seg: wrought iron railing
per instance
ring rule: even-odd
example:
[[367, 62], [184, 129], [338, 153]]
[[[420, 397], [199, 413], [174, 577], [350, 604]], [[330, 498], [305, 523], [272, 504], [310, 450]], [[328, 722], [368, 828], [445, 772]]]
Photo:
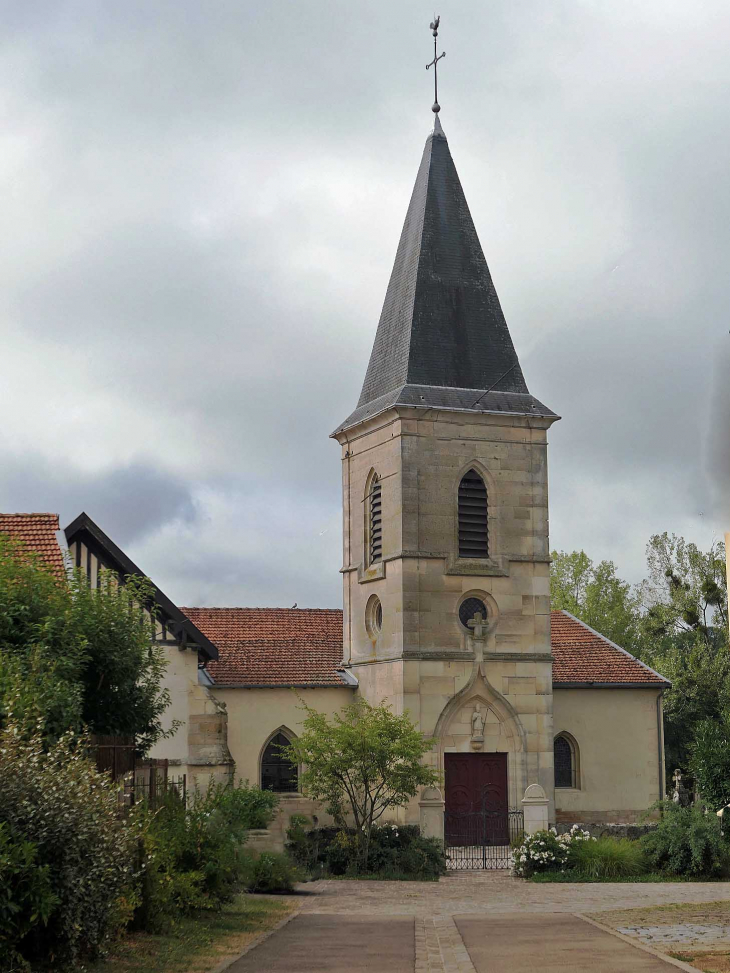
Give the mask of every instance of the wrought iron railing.
[[522, 810], [493, 810], [484, 808], [480, 810], [465, 812], [446, 812], [444, 816], [444, 832], [447, 861], [449, 869], [488, 869], [509, 868], [512, 862], [511, 847], [524, 831], [524, 819]]

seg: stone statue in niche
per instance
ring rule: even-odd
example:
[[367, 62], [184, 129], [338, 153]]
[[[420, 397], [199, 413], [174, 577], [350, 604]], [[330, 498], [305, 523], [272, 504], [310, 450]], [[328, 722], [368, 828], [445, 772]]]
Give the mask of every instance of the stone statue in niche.
[[472, 717], [472, 734], [471, 741], [473, 750], [481, 749], [484, 741], [484, 732], [485, 718], [481, 710], [480, 704], [477, 701]]

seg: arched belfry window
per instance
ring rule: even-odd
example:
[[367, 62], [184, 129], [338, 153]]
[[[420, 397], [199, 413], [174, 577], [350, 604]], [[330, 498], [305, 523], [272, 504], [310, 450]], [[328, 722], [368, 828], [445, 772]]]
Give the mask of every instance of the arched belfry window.
[[267, 744], [262, 757], [261, 766], [261, 789], [277, 792], [296, 792], [298, 788], [298, 767], [287, 759], [282, 751], [282, 747], [288, 746], [290, 741], [282, 731], [278, 731]]
[[578, 784], [577, 749], [573, 740], [565, 734], [559, 734], [554, 741], [554, 780], [556, 788], [576, 788]]
[[470, 469], [461, 479], [458, 492], [458, 534], [459, 558], [487, 558], [489, 554], [487, 492], [484, 480], [474, 469]]
[[382, 557], [382, 513], [381, 484], [378, 476], [374, 473], [370, 486], [370, 492], [368, 506], [368, 530], [369, 552], [369, 563], [375, 563], [381, 561]]

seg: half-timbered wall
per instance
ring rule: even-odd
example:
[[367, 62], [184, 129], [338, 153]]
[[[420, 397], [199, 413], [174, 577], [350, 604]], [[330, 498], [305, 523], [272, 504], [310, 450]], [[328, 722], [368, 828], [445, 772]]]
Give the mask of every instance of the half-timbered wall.
[[[167, 664], [162, 686], [169, 691], [171, 702], [162, 719], [163, 727], [169, 731], [177, 722], [178, 728], [173, 735], [156, 743], [149, 752], [150, 757], [169, 760], [171, 776], [187, 775], [189, 793], [197, 786], [204, 788], [210, 778], [227, 779], [233, 774], [234, 763], [227, 744], [228, 723], [226, 707], [214, 697], [208, 688], [200, 682], [198, 646], [188, 640], [186, 631], [160, 611], [155, 619], [155, 641], [162, 646]], [[89, 580], [91, 587], [98, 588], [102, 571], [107, 570], [123, 584], [125, 579], [108, 560], [83, 540], [77, 539], [68, 545], [73, 562]], [[144, 608], [149, 620], [153, 613]]]

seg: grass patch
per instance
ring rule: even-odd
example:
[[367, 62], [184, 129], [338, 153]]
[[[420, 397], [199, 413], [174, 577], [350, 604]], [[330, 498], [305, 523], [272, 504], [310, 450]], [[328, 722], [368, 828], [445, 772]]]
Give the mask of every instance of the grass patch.
[[196, 915], [178, 920], [168, 934], [130, 933], [121, 940], [107, 958], [91, 967], [90, 973], [206, 973], [228, 957], [236, 954], [263, 932], [271, 928], [294, 908], [293, 903], [261, 896], [241, 895], [219, 913], [200, 912]]
[[664, 873], [646, 873], [637, 875], [612, 877], [608, 876], [595, 877], [588, 873], [581, 872], [577, 870], [569, 870], [564, 873], [554, 872], [537, 873], [531, 876], [528, 880], [535, 883], [666, 883], [693, 882], [717, 882], [722, 880], [709, 878], [671, 875]]
[[730, 973], [730, 952], [726, 951], [700, 951], [696, 952], [687, 950], [680, 952], [669, 952], [668, 955], [675, 959], [691, 964], [704, 973]]

